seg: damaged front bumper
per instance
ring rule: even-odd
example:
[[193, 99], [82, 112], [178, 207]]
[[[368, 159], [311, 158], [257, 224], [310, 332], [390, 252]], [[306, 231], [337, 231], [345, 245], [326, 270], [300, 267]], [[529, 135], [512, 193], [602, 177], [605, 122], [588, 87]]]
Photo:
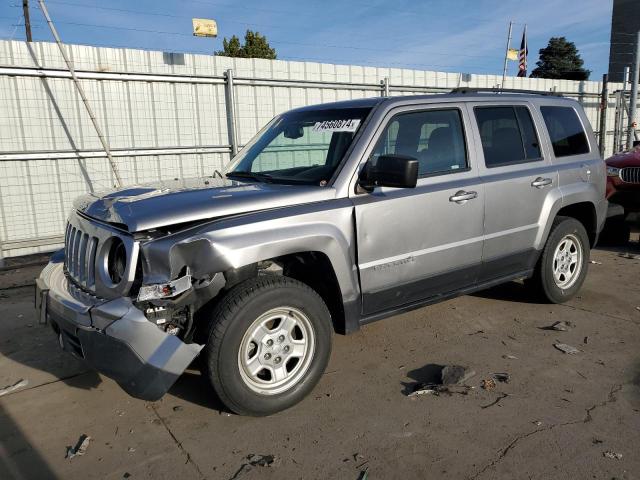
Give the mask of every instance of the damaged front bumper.
[[51, 261], [36, 281], [36, 307], [41, 323], [49, 322], [56, 333], [63, 349], [82, 359], [90, 366], [115, 381], [130, 395], [145, 400], [154, 401], [162, 397], [204, 347], [197, 344], [186, 344], [175, 336], [167, 334], [147, 319], [141, 310], [135, 307], [129, 298], [121, 298], [111, 301], [96, 298], [76, 288], [66, 277], [62, 262]]

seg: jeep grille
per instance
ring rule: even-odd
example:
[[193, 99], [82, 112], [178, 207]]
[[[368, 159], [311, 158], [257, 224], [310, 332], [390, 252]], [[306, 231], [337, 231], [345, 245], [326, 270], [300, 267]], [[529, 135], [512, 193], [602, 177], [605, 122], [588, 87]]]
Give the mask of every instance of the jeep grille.
[[65, 267], [70, 277], [78, 284], [92, 291], [95, 290], [95, 276], [96, 257], [98, 242], [98, 238], [87, 234], [69, 223], [67, 226], [65, 237]]
[[[128, 293], [135, 279], [138, 260], [139, 245], [131, 235], [109, 225], [99, 223], [76, 212], [72, 212], [69, 218], [65, 235], [65, 269], [68, 279], [81, 289], [93, 295], [107, 299], [117, 298]], [[118, 267], [118, 279], [113, 278], [113, 267], [110, 263], [110, 254], [115, 250], [113, 245], [120, 245], [124, 251], [118, 252], [122, 257]]]

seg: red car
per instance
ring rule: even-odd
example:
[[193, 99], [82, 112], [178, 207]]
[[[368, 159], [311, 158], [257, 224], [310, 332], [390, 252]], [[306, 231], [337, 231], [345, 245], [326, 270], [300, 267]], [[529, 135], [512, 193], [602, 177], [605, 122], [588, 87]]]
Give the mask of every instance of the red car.
[[623, 207], [625, 216], [629, 213], [634, 212], [640, 212], [640, 147], [636, 147], [632, 151], [620, 153], [611, 157], [606, 160], [607, 168], [607, 181], [606, 196], [610, 203], [617, 204]]
[[609, 217], [602, 233], [601, 238], [605, 243], [626, 244], [630, 237], [630, 226], [629, 221], [640, 220], [640, 146], [636, 146], [632, 151], [616, 154], [606, 160], [607, 170], [607, 177], [606, 196], [609, 201]]

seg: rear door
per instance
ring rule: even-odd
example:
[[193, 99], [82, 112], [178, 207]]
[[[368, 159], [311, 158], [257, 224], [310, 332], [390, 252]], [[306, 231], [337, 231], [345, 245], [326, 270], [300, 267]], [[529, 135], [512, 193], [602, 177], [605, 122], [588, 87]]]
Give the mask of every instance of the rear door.
[[371, 193], [354, 194], [357, 236], [357, 250], [364, 315], [373, 315], [379, 312], [409, 305], [475, 284], [481, 261], [482, 245], [484, 192], [478, 178], [478, 171], [474, 161], [473, 143], [467, 127], [469, 120], [466, 107], [457, 104], [433, 105], [399, 107], [389, 112], [365, 154], [365, 159], [374, 162], [382, 154], [397, 154], [408, 155], [418, 159], [420, 164], [417, 187], [404, 189], [378, 187]]
[[476, 122], [474, 130], [477, 140], [482, 146], [482, 158], [479, 164], [480, 175], [485, 188], [485, 198], [483, 263], [479, 276], [480, 283], [533, 269], [539, 253], [534, 249], [537, 237], [544, 230], [545, 210], [553, 206], [553, 197], [558, 195], [558, 172], [550, 160], [548, 146], [541, 142], [542, 136], [536, 127], [542, 122], [536, 109], [527, 102], [516, 102], [489, 104], [479, 102], [471, 105]]

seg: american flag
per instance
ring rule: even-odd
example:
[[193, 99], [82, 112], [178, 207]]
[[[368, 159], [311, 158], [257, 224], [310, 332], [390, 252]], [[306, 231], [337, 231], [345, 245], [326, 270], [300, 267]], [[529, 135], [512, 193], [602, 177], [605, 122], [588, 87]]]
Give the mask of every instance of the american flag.
[[527, 77], [527, 62], [528, 50], [526, 34], [526, 26], [525, 26], [522, 37], [521, 44], [519, 52], [519, 68], [517, 76], [520, 77]]

